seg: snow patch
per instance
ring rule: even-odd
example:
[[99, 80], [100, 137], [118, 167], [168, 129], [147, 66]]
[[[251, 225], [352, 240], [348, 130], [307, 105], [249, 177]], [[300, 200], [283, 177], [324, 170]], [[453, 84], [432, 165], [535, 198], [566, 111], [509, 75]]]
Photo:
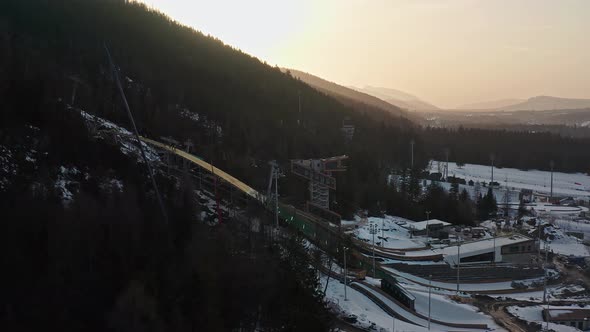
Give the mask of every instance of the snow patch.
[[590, 256], [590, 252], [587, 247], [582, 240], [570, 235], [565, 234], [564, 230], [554, 226], [548, 226], [544, 228], [544, 232], [547, 237], [546, 241], [549, 245], [549, 250], [555, 253], [567, 256], [573, 255], [576, 256]]
[[377, 228], [377, 232], [374, 237], [376, 246], [392, 249], [416, 249], [425, 247], [425, 238], [412, 238], [407, 229], [401, 226], [413, 222], [404, 218], [386, 215], [384, 218], [372, 217], [367, 218], [366, 222], [360, 219], [353, 221], [344, 221], [343, 224], [350, 226], [355, 226], [354, 230], [347, 232], [351, 233], [360, 240], [372, 244], [373, 236], [370, 230], [371, 224], [375, 224]]
[[[130, 131], [109, 121], [81, 110], [79, 110], [80, 114], [87, 122], [94, 123], [98, 130], [111, 130], [118, 134], [120, 147], [121, 152], [126, 155], [135, 155], [138, 162], [143, 163], [143, 158], [141, 157], [141, 153], [134, 136]], [[153, 163], [161, 160], [155, 149], [144, 142], [141, 142], [144, 151], [149, 162]]]
[[102, 181], [99, 185], [100, 189], [105, 192], [108, 193], [113, 193], [115, 192], [122, 193], [124, 188], [123, 182], [121, 180], [113, 178], [106, 178], [106, 179]]
[[194, 112], [192, 112], [189, 110], [185, 108], [180, 110], [180, 115], [185, 118], [187, 118], [193, 121], [198, 122], [199, 122], [200, 118], [198, 113]]
[[15, 161], [14, 156], [12, 150], [5, 146], [0, 145], [0, 190], [4, 190], [10, 183], [10, 179], [16, 175], [18, 170], [18, 166]]
[[77, 186], [78, 182], [72, 179], [76, 176], [80, 175], [81, 173], [76, 167], [66, 168], [68, 167], [60, 166], [57, 178], [55, 182], [54, 186], [58, 193], [61, 197], [64, 205], [67, 205], [73, 200], [74, 194], [77, 190]]

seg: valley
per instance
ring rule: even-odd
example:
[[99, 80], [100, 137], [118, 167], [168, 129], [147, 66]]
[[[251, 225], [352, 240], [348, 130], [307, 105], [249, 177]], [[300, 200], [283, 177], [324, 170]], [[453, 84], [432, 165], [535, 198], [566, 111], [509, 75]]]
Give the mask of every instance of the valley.
[[372, 331], [590, 331], [590, 103], [585, 87], [584, 45], [587, 5], [572, 2], [571, 7], [524, 1], [518, 4], [386, 1], [382, 2], [238, 1], [88, 0], [7, 0], [0, 2], [0, 234], [3, 267], [0, 303], [0, 331], [54, 330], [99, 332], [224, 331]]

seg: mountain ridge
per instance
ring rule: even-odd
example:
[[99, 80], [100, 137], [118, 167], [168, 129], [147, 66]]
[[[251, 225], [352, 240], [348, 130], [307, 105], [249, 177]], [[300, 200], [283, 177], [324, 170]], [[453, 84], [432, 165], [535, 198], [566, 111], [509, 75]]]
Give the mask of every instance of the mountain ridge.
[[485, 110], [496, 109], [504, 107], [508, 107], [514, 105], [525, 102], [527, 99], [506, 98], [508, 99], [502, 99], [494, 100], [479, 102], [464, 104], [456, 107], [453, 109], [462, 110]]
[[440, 108], [432, 104], [427, 102], [416, 96], [396, 89], [365, 85], [364, 88], [352, 87], [352, 89], [374, 96], [396, 106], [409, 110], [416, 110], [420, 111], [425, 110], [439, 110]]
[[367, 93], [329, 81], [325, 79], [309, 73], [294, 69], [288, 68], [281, 68], [281, 71], [285, 72], [309, 85], [314, 88], [335, 98], [344, 104], [360, 111], [372, 111], [367, 108], [376, 108], [387, 112], [393, 115], [410, 119], [416, 121], [416, 117], [397, 106], [377, 97]]
[[582, 109], [590, 107], [590, 99], [572, 98], [567, 98], [548, 96], [543, 95], [532, 97], [521, 103], [506, 107], [501, 108], [506, 111], [527, 110], [531, 110], [535, 111], [548, 110], [573, 109]]

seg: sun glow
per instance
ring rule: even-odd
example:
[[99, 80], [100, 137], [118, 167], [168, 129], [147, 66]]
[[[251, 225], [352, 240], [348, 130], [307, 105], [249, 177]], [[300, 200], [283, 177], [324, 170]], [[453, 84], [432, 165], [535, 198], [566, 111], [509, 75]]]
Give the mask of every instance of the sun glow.
[[213, 36], [232, 46], [267, 61], [274, 59], [279, 55], [281, 49], [304, 34], [309, 27], [309, 16], [311, 12], [308, 1], [285, 1], [263, 0], [237, 1], [224, 0], [208, 1], [180, 0], [174, 1], [147, 0], [141, 1], [149, 6], [159, 9], [181, 23], [189, 25], [202, 32]]
[[580, 0], [551, 1], [547, 0], [497, 1], [474, 0], [233, 0], [140, 0], [182, 22], [274, 65], [302, 70], [343, 85], [372, 85], [400, 89], [423, 97], [439, 106], [450, 107], [466, 103], [509, 98], [525, 98], [545, 94], [574, 98], [590, 98], [590, 45], [587, 41], [587, 33], [590, 29], [590, 1]]

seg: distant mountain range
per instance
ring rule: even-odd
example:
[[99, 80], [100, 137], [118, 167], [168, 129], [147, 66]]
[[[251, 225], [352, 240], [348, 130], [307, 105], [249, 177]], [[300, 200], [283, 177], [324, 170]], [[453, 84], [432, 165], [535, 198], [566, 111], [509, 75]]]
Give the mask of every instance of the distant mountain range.
[[488, 110], [499, 109], [504, 107], [508, 107], [514, 105], [527, 101], [523, 99], [501, 99], [503, 100], [498, 100], [482, 102], [474, 103], [467, 104], [456, 107], [456, 109], [461, 110]]
[[429, 110], [438, 110], [439, 108], [415, 96], [405, 92], [389, 88], [366, 86], [362, 88], [350, 87], [353, 89], [376, 97], [401, 108], [409, 110], [416, 110], [420, 111]]
[[497, 111], [540, 111], [563, 110], [585, 109], [590, 107], [590, 99], [578, 99], [564, 98], [549, 96], [536, 96], [526, 100], [518, 99], [508, 99], [493, 101], [468, 104], [457, 107], [456, 110], [474, 110]]
[[355, 89], [343, 86], [326, 80], [308, 73], [293, 69], [282, 68], [281, 70], [285, 72], [289, 72], [292, 76], [299, 79], [316, 89], [337, 99], [342, 103], [348, 106], [361, 111], [370, 111], [376, 109], [382, 110], [392, 114], [408, 118], [412, 120], [416, 120], [414, 115], [408, 113], [396, 105], [383, 100], [370, 94], [355, 90]]
[[548, 110], [577, 109], [590, 108], [590, 99], [577, 99], [563, 98], [548, 96], [538, 96], [529, 99], [523, 102], [515, 104], [510, 106], [502, 107], [501, 110], [509, 111], [524, 110], [531, 110], [535, 111]]
[[[361, 88], [352, 86], [346, 87], [326, 80], [308, 73], [292, 69], [283, 68], [284, 73], [288, 71], [295, 77], [320, 91], [337, 98], [343, 103], [358, 109], [364, 105], [381, 109], [393, 114], [410, 118], [419, 119], [418, 115], [403, 110], [415, 111], [422, 113], [433, 111], [441, 111], [442, 109], [414, 95], [395, 89], [381, 87], [365, 86]], [[540, 111], [585, 109], [590, 108], [590, 99], [577, 99], [548, 96], [537, 96], [527, 99], [505, 99], [465, 104], [453, 109], [459, 111], [484, 111], [488, 112], [499, 111]]]

